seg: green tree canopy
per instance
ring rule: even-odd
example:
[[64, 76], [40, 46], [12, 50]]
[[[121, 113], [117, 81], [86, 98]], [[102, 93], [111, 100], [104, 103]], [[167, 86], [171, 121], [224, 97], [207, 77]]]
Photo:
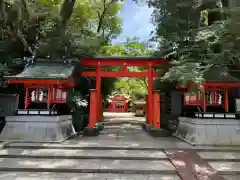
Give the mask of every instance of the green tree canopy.
[[178, 0], [171, 1], [161, 0], [150, 0], [149, 4], [154, 7], [153, 20], [156, 25], [156, 33], [155, 39], [160, 42], [161, 46], [159, 50], [156, 54], [163, 57], [169, 58], [171, 65], [168, 71], [163, 78], [164, 80], [180, 82], [184, 84], [191, 82], [200, 83], [204, 81], [203, 74], [213, 66], [221, 66], [229, 69], [234, 68], [239, 69], [239, 47], [238, 43], [240, 34], [237, 30], [239, 27], [239, 8], [233, 1], [227, 0], [206, 0], [202, 1]]
[[15, 58], [20, 58], [18, 62], [24, 64], [23, 57], [44, 57], [48, 56], [53, 57], [64, 57], [74, 56], [81, 57], [92, 56], [100, 53], [102, 47], [109, 44], [112, 38], [120, 34], [121, 32], [121, 20], [118, 14], [122, 4], [115, 0], [91, 0], [93, 1], [83, 0], [79, 1], [73, 0], [37, 0], [39, 1], [26, 0], [12, 1], [4, 0], [0, 2], [0, 21], [1, 25], [0, 30], [0, 77], [4, 74], [13, 72], [17, 73], [17, 69], [12, 69], [12, 65], [16, 65]]

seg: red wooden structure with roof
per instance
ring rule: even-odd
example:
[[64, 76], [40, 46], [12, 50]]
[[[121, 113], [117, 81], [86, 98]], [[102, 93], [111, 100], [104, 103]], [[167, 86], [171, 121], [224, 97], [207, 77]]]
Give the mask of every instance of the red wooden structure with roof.
[[67, 88], [75, 86], [75, 80], [73, 76], [76, 66], [76, 61], [68, 61], [44, 60], [38, 59], [37, 61], [29, 63], [21, 73], [13, 76], [6, 76], [8, 83], [24, 84], [25, 88], [25, 104], [24, 109], [27, 109], [31, 103], [46, 103], [49, 110], [51, 104], [56, 103], [66, 103], [67, 97]]
[[204, 75], [204, 79], [206, 80], [201, 86], [197, 92], [190, 92], [191, 87], [191, 83], [186, 89], [188, 90], [184, 94], [184, 105], [189, 106], [199, 106], [201, 107], [203, 112], [207, 112], [207, 107], [216, 107], [224, 109], [225, 113], [229, 112], [229, 105], [228, 90], [231, 88], [240, 86], [240, 80], [230, 75], [228, 71], [224, 68], [212, 66]]
[[110, 100], [108, 104], [108, 111], [111, 112], [127, 112], [128, 108], [128, 105], [129, 99], [123, 96], [116, 96], [109, 99]]

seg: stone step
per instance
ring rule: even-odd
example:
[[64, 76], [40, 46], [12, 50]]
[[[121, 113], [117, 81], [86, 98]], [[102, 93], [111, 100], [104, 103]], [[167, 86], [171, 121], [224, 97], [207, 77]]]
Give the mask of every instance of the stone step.
[[220, 174], [225, 175], [240, 175], [240, 162], [232, 162], [221, 160], [223, 161], [213, 162], [210, 161], [208, 162], [210, 166], [219, 172]]
[[126, 137], [124, 136], [131, 135], [132, 138], [142, 136], [144, 136], [146, 140], [146, 136], [145, 132], [139, 132], [139, 130], [135, 129], [127, 129], [123, 128], [125, 129], [102, 129], [104, 130], [100, 132], [100, 136], [99, 139], [101, 138], [102, 140], [105, 136], [106, 135], [113, 135], [118, 136], [120, 135]]
[[166, 160], [167, 158], [166, 154], [162, 151], [157, 151], [135, 150], [93, 150], [95, 149], [87, 150], [83, 150], [61, 149], [25, 149], [16, 148], [12, 149], [4, 149], [0, 150], [0, 158], [6, 157], [11, 158], [33, 158], [46, 159], [50, 158], [61, 159], [109, 159], [130, 160]]
[[199, 155], [204, 159], [212, 161], [233, 161], [231, 162], [236, 161], [240, 161], [240, 153], [238, 152], [213, 152], [210, 151], [206, 152], [198, 152]]
[[[96, 137], [92, 137], [84, 139], [85, 138], [80, 137], [78, 140], [78, 138], [73, 140], [64, 142], [60, 144], [58, 143], [23, 143], [19, 142], [3, 143], [4, 144], [1, 148], [15, 148], [44, 149], [74, 149], [74, 150], [78, 149], [82, 150], [83, 149], [109, 150], [143, 150], [156, 151], [166, 149], [175, 149], [188, 150], [192, 150], [200, 152], [214, 152], [212, 153], [218, 152], [222, 153], [227, 152], [233, 152], [240, 153], [240, 147], [235, 147], [229, 146], [231, 147], [219, 146], [191, 146], [183, 142], [174, 142], [174, 139], [170, 138], [157, 138], [159, 143], [154, 143], [149, 141], [145, 142], [141, 141], [142, 142], [130, 141], [119, 141], [113, 140], [115, 141], [106, 140], [108, 141], [102, 140], [96, 140]], [[168, 142], [171, 141], [173, 142]]]
[[104, 121], [103, 124], [106, 125], [122, 125], [127, 124], [135, 126], [139, 126], [144, 123], [144, 121], [140, 122], [142, 121], [133, 121], [123, 120], [121, 121]]
[[118, 133], [116, 132], [121, 133], [125, 133], [140, 134], [145, 134], [145, 132], [142, 132], [138, 130], [140, 129], [132, 128], [124, 128], [118, 127], [120, 128], [116, 128], [106, 127], [108, 128], [104, 128], [103, 131], [102, 131], [99, 133], [105, 132], [114, 133], [112, 132]]
[[79, 142], [77, 141], [73, 143], [74, 142], [63, 144], [37, 143], [18, 143], [18, 142], [7, 144], [3, 147], [8, 148], [20, 148], [39, 149], [70, 149], [77, 150], [77, 149], [81, 150], [86, 149], [105, 150], [147, 150], [152, 151], [163, 150], [163, 148], [161, 148], [154, 146], [154, 143], [149, 143], [147, 142], [143, 144], [140, 144], [136, 142], [120, 142], [115, 140], [113, 141], [109, 141], [109, 142], [105, 140], [99, 141], [95, 140], [97, 141]]
[[117, 173], [148, 174], [169, 174], [173, 175], [176, 174], [176, 170], [170, 162], [166, 160], [149, 161], [145, 160], [112, 160], [90, 159], [79, 160], [77, 159], [42, 159], [30, 158], [26, 159], [18, 158], [0, 158], [0, 171], [17, 171], [24, 172], [22, 171], [35, 172], [49, 172], [74, 173], [72, 172], [79, 173]]
[[111, 129], [109, 130], [116, 129], [135, 129], [140, 130], [143, 128], [139, 125], [134, 125], [130, 124], [118, 125], [106, 124], [108, 125], [104, 125], [104, 129]]
[[39, 172], [1, 172], [0, 175], [0, 179], [23, 180], [180, 180], [180, 178], [176, 175], [152, 174], [115, 174], [109, 173], [111, 174], [101, 173], [59, 173]]
[[227, 180], [239, 180], [240, 179], [240, 175], [223, 175], [223, 177]]

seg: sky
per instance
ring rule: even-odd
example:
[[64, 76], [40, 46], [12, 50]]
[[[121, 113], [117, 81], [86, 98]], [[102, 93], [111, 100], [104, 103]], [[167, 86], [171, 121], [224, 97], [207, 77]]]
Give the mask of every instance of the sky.
[[121, 9], [119, 14], [123, 21], [123, 30], [119, 37], [117, 39], [113, 40], [113, 43], [124, 42], [126, 38], [130, 37], [139, 37], [141, 41], [146, 41], [150, 38], [150, 34], [153, 29], [154, 31], [154, 27], [151, 22], [151, 17], [152, 9], [150, 8], [146, 5], [138, 5], [131, 0], [125, 0], [124, 3], [123, 8]]

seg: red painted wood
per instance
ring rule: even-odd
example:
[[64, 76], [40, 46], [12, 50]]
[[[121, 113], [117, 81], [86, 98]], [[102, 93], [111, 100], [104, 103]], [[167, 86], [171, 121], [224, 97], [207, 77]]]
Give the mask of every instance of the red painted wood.
[[[202, 98], [200, 94], [200, 97], [198, 92], [196, 92], [196, 94], [195, 98], [197, 99], [194, 99], [194, 96], [188, 96], [189, 92], [185, 92], [184, 95], [184, 105], [190, 105], [194, 106], [201, 105], [201, 98]], [[188, 102], [187, 100], [187, 95], [189, 98]]]
[[[103, 77], [137, 77], [141, 78], [142, 77], [146, 77], [148, 76], [148, 72], [100, 72], [100, 76]], [[82, 74], [80, 75], [87, 77], [95, 77], [98, 75], [96, 75], [97, 73], [93, 71], [84, 71], [79, 73]], [[160, 75], [160, 73], [154, 72], [153, 73], [152, 77], [159, 77]]]
[[122, 72], [124, 73], [128, 72], [127, 66], [125, 64], [122, 68]]
[[100, 94], [100, 101], [99, 99], [100, 104], [100, 108], [99, 109], [100, 113], [100, 117], [99, 119], [101, 122], [103, 115], [103, 111], [102, 102], [103, 104], [102, 100], [102, 96]]
[[99, 122], [101, 118], [101, 66], [99, 61], [97, 65], [96, 76], [96, 91], [97, 89], [96, 93], [97, 107], [96, 111], [97, 115], [96, 119], [97, 117], [97, 122]]
[[41, 79], [37, 80], [29, 80], [17, 79], [15, 80], [8, 80], [9, 85], [10, 84], [13, 83], [18, 84], [37, 85], [41, 86], [42, 85], [50, 85], [48, 84], [63, 85], [69, 87], [74, 86], [74, 82], [72, 82], [68, 80], [45, 80]]
[[24, 109], [27, 109], [28, 108], [29, 100], [29, 88], [25, 88], [25, 100]]
[[146, 124], [149, 124], [149, 107], [148, 102], [149, 98], [148, 100], [148, 95], [146, 95]]
[[96, 96], [97, 94], [96, 90], [92, 90], [90, 93], [90, 107], [89, 122], [88, 127], [91, 128], [95, 128], [97, 115], [97, 100]]
[[42, 85], [38, 84], [38, 85], [33, 84], [35, 85], [31, 84], [24, 84], [24, 87], [27, 88], [33, 88], [31, 89], [36, 88], [45, 88], [48, 86], [46, 85]]
[[127, 112], [128, 106], [128, 99], [124, 97], [120, 96], [118, 96], [111, 98], [112, 102], [109, 103], [108, 110], [110, 112]]
[[[58, 104], [62, 103], [66, 103], [66, 101], [64, 100], [51, 100], [50, 102], [52, 103], [50, 104], [55, 103], [60, 103]], [[47, 103], [48, 101], [49, 100], [45, 100], [41, 101], [39, 100], [35, 100], [30, 102], [39, 103]]]
[[207, 97], [205, 92], [204, 91], [204, 95], [203, 99], [204, 97], [203, 102], [203, 112], [206, 112], [207, 102]]
[[142, 58], [137, 58], [137, 57], [133, 59], [134, 58], [127, 58], [111, 57], [113, 58], [107, 58], [105, 59], [101, 58], [102, 59], [95, 58], [89, 58], [81, 59], [81, 65], [90, 66], [97, 66], [98, 62], [99, 62], [104, 66], [131, 66], [146, 67], [150, 64], [153, 66], [163, 65], [167, 65], [168, 63], [168, 61], [164, 59], [156, 58], [147, 58], [143, 60]]
[[224, 96], [225, 94], [224, 104], [225, 112], [228, 112], [229, 111], [229, 107], [228, 96], [228, 90], [225, 90]]
[[[204, 86], [205, 90], [208, 90], [212, 91], [213, 89], [216, 90], [224, 90], [225, 88], [240, 87], [240, 83], [236, 82], [237, 83], [223, 82], [204, 82], [202, 85]], [[180, 89], [181, 88], [187, 89], [189, 92], [193, 85], [193, 83], [189, 83], [189, 84], [185, 86], [181, 84], [178, 84], [177, 87], [178, 88]]]
[[213, 87], [220, 88], [220, 86], [223, 90], [224, 88], [239, 87], [240, 85], [240, 83], [232, 83], [218, 82], [207, 82], [203, 83], [204, 88], [205, 87], [209, 87], [212, 86]]
[[[27, 97], [28, 101], [26, 106], [26, 100], [25, 103], [25, 109], [27, 109], [28, 105], [31, 103], [47, 103], [48, 105], [48, 109], [49, 109], [51, 104], [56, 103], [66, 103], [66, 99], [63, 99], [63, 93], [66, 93], [66, 98], [67, 96], [67, 90], [64, 88], [57, 88], [53, 86], [49, 85], [50, 86], [44, 85], [46, 86], [40, 85], [41, 86], [33, 85], [26, 85], [25, 83], [25, 87], [28, 91], [28, 99]], [[47, 99], [40, 101], [39, 99], [31, 100], [31, 98], [29, 98], [29, 89], [31, 89], [35, 91], [37, 90], [35, 89], [44, 89], [48, 91], [47, 93], [48, 93]], [[62, 91], [61, 97], [59, 98], [56, 97], [56, 90], [59, 89]], [[40, 93], [40, 91], [37, 92]], [[39, 97], [39, 94], [38, 95]]]
[[148, 115], [149, 120], [149, 124], [152, 124], [153, 122], [153, 114], [154, 116], [153, 107], [153, 69], [151, 65], [148, 68], [148, 105], [149, 117]]
[[201, 158], [196, 151], [192, 150], [186, 151], [188, 150], [184, 150], [180, 149], [182, 150], [165, 150], [165, 151], [171, 162], [176, 169], [178, 173], [182, 180], [224, 180], [226, 179], [219, 175], [219, 173], [210, 166], [207, 161]]
[[153, 127], [157, 129], [160, 129], [160, 96], [158, 92], [154, 92], [153, 98], [154, 106], [153, 104], [154, 110], [154, 114], [153, 123]]
[[47, 102], [48, 100], [47, 105], [48, 109], [50, 109], [50, 105], [53, 97], [52, 96], [52, 92], [51, 94], [52, 90], [52, 89], [50, 85], [48, 87], [48, 97]]

